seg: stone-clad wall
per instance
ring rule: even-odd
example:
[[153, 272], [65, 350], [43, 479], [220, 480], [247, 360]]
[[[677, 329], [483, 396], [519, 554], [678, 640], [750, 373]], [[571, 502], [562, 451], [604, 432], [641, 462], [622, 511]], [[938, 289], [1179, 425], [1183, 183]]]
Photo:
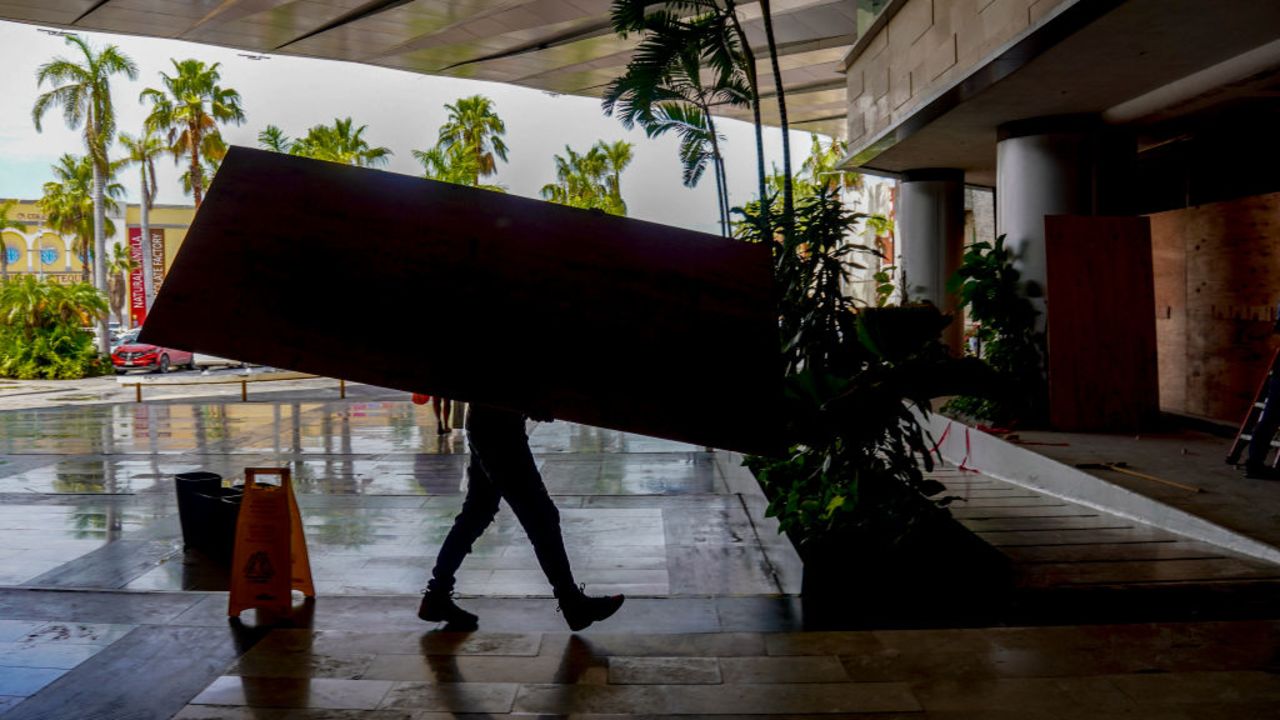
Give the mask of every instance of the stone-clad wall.
[[912, 114], [925, 98], [963, 78], [992, 52], [1046, 17], [1050, 12], [1076, 0], [909, 0], [871, 40], [863, 52], [855, 58], [847, 72], [849, 105], [848, 120], [848, 140], [856, 153], [882, 131]]

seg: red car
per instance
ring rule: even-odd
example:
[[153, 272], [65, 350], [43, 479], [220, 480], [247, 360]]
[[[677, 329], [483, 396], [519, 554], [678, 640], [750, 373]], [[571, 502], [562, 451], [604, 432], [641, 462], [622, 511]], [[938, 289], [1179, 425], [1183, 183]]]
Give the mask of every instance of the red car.
[[111, 359], [117, 373], [123, 373], [134, 369], [154, 371], [162, 373], [168, 372], [170, 368], [176, 366], [195, 367], [193, 353], [175, 349], [165, 348], [149, 344], [136, 342], [138, 331], [134, 330], [124, 335], [112, 351]]

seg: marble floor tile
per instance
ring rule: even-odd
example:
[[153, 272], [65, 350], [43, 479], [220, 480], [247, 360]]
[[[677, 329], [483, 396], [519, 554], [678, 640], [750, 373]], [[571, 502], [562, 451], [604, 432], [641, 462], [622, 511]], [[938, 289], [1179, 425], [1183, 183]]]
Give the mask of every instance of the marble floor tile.
[[918, 711], [921, 707], [904, 683], [843, 683], [839, 684], [775, 685], [617, 685], [597, 686], [523, 685], [515, 703], [516, 713], [625, 713], [642, 708], [644, 712], [669, 715], [706, 714], [737, 716], [754, 714], [815, 713], [877, 713]]
[[217, 679], [190, 702], [199, 705], [237, 705], [255, 707], [346, 709], [374, 709], [381, 703], [393, 686], [387, 681], [309, 678], [265, 678], [225, 676]]
[[608, 683], [615, 685], [672, 685], [695, 684], [719, 684], [722, 679], [717, 658], [676, 657], [615, 657], [608, 658]]
[[510, 683], [438, 683], [396, 682], [393, 686], [380, 707], [387, 708], [409, 708], [456, 713], [506, 713], [512, 709], [517, 690], [520, 686]]
[[849, 680], [839, 658], [832, 656], [792, 656], [788, 657], [727, 657], [718, 659], [724, 684], [770, 684], [823, 683], [844, 682]]
[[0, 695], [7, 696], [28, 696], [35, 693], [64, 674], [67, 670], [52, 668], [30, 667], [7, 667], [0, 667]]
[[0, 668], [14, 667], [69, 669], [90, 658], [100, 650], [101, 646], [95, 645], [43, 642], [39, 643], [0, 643]]

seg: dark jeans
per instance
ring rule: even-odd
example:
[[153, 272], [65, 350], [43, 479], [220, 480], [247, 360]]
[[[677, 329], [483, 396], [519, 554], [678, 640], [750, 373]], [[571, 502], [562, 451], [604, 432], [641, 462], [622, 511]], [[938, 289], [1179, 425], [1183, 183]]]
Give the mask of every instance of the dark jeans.
[[558, 598], [576, 592], [576, 587], [561, 535], [558, 511], [548, 494], [529, 448], [523, 415], [487, 406], [471, 405], [468, 411], [465, 424], [471, 456], [468, 468], [468, 487], [463, 506], [439, 552], [429, 585], [430, 590], [449, 591], [453, 589], [455, 573], [474, 544], [493, 520], [499, 508], [499, 499], [505, 499], [529, 537], [540, 565]]
[[1246, 463], [1247, 467], [1260, 467], [1265, 464], [1268, 453], [1271, 448], [1270, 444], [1277, 430], [1280, 426], [1280, 383], [1274, 375], [1267, 382], [1268, 386], [1264, 399], [1264, 407], [1252, 433], [1252, 438], [1249, 443]]

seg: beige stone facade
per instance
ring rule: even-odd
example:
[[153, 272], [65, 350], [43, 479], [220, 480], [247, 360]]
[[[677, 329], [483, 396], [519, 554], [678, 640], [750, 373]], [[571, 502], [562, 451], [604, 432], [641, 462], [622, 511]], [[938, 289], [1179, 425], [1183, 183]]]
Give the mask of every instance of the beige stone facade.
[[855, 155], [886, 130], [913, 114], [927, 99], [958, 82], [996, 50], [1025, 33], [1074, 0], [909, 0], [869, 39], [860, 40], [847, 71], [849, 108], [847, 133], [850, 146]]

